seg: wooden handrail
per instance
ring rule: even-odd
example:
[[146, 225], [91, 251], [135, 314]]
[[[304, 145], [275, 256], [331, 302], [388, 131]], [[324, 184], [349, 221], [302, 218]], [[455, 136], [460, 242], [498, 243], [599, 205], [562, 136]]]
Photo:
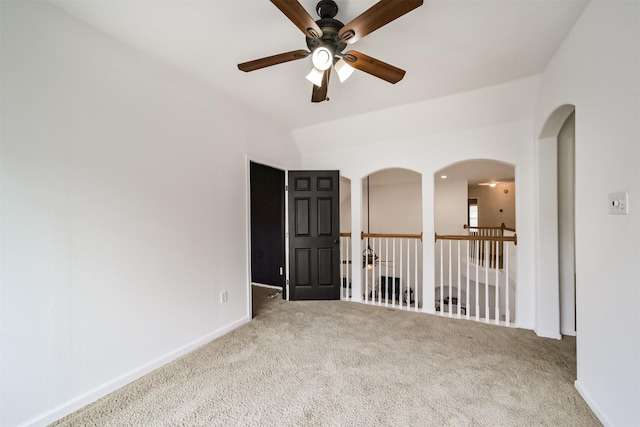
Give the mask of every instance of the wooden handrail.
[[440, 240], [460, 240], [464, 241], [468, 240], [479, 241], [495, 241], [508, 242], [513, 241], [517, 246], [517, 234], [513, 236], [486, 236], [464, 235], [439, 235], [435, 232], [435, 241]]
[[499, 226], [477, 226], [473, 227], [466, 224], [463, 225], [464, 229], [489, 230], [504, 230], [514, 232], [516, 232], [515, 228], [507, 227], [504, 222]]
[[367, 233], [361, 232], [361, 241], [365, 238], [399, 238], [414, 239], [418, 239], [422, 241], [422, 233], [418, 234], [399, 234], [377, 233]]
[[465, 229], [502, 229], [502, 226], [470, 226], [466, 224], [464, 224], [463, 227]]
[[351, 232], [341, 232], [340, 235], [340, 237], [349, 237], [350, 239], [351, 235]]

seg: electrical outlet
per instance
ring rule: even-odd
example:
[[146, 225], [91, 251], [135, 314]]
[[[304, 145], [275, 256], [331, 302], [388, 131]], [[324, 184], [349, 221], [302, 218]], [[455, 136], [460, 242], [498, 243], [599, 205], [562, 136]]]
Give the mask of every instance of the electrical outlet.
[[628, 191], [622, 191], [618, 192], [610, 193], [608, 198], [609, 208], [609, 215], [625, 215], [629, 213], [628, 204]]
[[228, 296], [227, 291], [224, 291], [220, 293], [220, 302], [223, 303], [227, 302], [228, 300]]

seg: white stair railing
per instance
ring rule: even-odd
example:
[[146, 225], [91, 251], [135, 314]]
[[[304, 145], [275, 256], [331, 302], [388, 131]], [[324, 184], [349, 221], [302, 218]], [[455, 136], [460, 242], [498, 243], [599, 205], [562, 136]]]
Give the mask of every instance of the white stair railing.
[[422, 307], [420, 291], [422, 283], [422, 234], [397, 234], [361, 233], [363, 251], [362, 262], [360, 266], [363, 270], [362, 285], [364, 303], [379, 305], [407, 310], [419, 311]]
[[[462, 235], [436, 235], [436, 309], [442, 315], [510, 325], [515, 321], [515, 291], [516, 287], [515, 262], [517, 236], [514, 231], [512, 235], [482, 235], [478, 234]], [[503, 234], [512, 234], [507, 229]]]
[[341, 295], [341, 300], [345, 300], [350, 301], [352, 298], [352, 271], [351, 248], [352, 242], [351, 233], [340, 233], [340, 256], [341, 260], [340, 271]]

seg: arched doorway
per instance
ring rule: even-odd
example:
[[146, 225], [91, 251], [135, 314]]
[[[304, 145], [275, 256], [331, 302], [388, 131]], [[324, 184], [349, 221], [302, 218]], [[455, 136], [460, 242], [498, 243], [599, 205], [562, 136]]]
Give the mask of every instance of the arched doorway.
[[558, 226], [558, 251], [560, 310], [560, 330], [562, 335], [576, 335], [575, 248], [575, 111], [567, 119], [558, 133]]
[[576, 325], [575, 236], [574, 226], [575, 216], [575, 167], [575, 107], [571, 105], [563, 105], [552, 113], [543, 127], [537, 146], [537, 214], [537, 268], [536, 333], [541, 336], [560, 339], [562, 335], [576, 335]]

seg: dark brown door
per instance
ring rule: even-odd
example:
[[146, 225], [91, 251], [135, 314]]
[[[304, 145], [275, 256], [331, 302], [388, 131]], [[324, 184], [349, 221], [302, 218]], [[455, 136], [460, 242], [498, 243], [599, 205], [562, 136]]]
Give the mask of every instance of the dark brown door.
[[251, 281], [257, 283], [284, 287], [285, 279], [284, 271], [285, 265], [285, 171], [252, 162], [250, 166], [251, 244]]
[[340, 264], [339, 186], [339, 171], [290, 171], [288, 180], [289, 240], [289, 300], [334, 300], [340, 298], [339, 268]]

